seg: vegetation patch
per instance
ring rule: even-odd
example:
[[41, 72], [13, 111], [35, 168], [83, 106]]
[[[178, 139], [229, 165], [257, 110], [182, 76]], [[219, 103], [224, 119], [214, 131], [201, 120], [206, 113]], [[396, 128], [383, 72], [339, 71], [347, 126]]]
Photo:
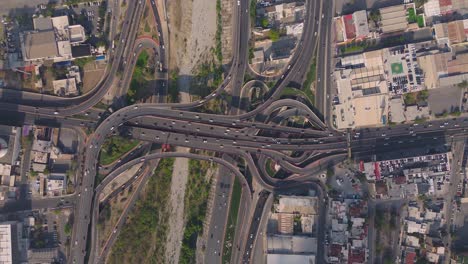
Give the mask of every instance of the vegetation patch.
[[217, 59], [219, 63], [222, 63], [223, 58], [222, 51], [222, 44], [221, 40], [222, 34], [222, 11], [221, 0], [217, 0], [216, 5], [217, 15], [217, 19], [216, 40], [215, 54]]
[[168, 97], [168, 102], [173, 103], [178, 103], [179, 101], [179, 90], [177, 86], [178, 78], [179, 78], [178, 74], [178, 70], [172, 70], [170, 73], [169, 78]]
[[256, 9], [257, 1], [255, 0], [251, 0], [250, 3], [250, 9], [249, 7], [250, 15], [250, 21], [252, 26], [255, 26], [256, 16]]
[[185, 215], [187, 222], [184, 231], [180, 256], [179, 263], [196, 263], [196, 245], [198, 236], [203, 232], [203, 223], [206, 213], [209, 193], [211, 182], [207, 175], [208, 171], [211, 166], [209, 162], [197, 160], [189, 160], [189, 175], [185, 194], [184, 205]]
[[73, 63], [81, 68], [82, 68], [87, 64], [91, 62], [95, 61], [95, 57], [93, 56], [90, 57], [78, 58], [73, 61]]
[[134, 148], [138, 145], [139, 141], [133, 139], [129, 139], [118, 136], [113, 136], [115, 137], [110, 137], [106, 138], [101, 150], [100, 157], [100, 165], [108, 165], [116, 161], [120, 157]]
[[417, 16], [414, 8], [409, 8], [407, 11], [408, 21], [409, 23], [413, 23], [417, 22]]
[[313, 92], [312, 93], [312, 88], [311, 86], [314, 81], [315, 81], [316, 77], [316, 71], [317, 67], [316, 62], [316, 57], [314, 57], [310, 66], [310, 68], [306, 76], [306, 79], [303, 84], [302, 89], [306, 96], [308, 97], [312, 104], [315, 104], [315, 96]]
[[[283, 89], [281, 96], [290, 97], [297, 97], [299, 96], [304, 98], [305, 99], [309, 100], [311, 104], [314, 104], [315, 97], [310, 88], [308, 89], [300, 90], [295, 88], [289, 87], [287, 87]], [[307, 90], [311, 91], [308, 93], [306, 93]]]
[[391, 64], [391, 68], [392, 74], [399, 74], [403, 73], [403, 67], [402, 63], [398, 62], [397, 63], [393, 63]]
[[[137, 59], [129, 89], [127, 93], [127, 100], [128, 104], [133, 104], [140, 99], [145, 98], [151, 95], [151, 91], [147, 88], [150, 81], [154, 79], [153, 75], [155, 71], [155, 63], [151, 59], [150, 54], [144, 49], [139, 55]], [[152, 65], [151, 67], [148, 65]]]
[[422, 28], [423, 27], [425, 26], [424, 19], [425, 18], [421, 15], [418, 15], [417, 17], [417, 21], [418, 27]]
[[265, 166], [266, 172], [267, 172], [269, 176], [274, 177], [274, 176], [276, 173], [275, 167], [274, 169], [275, 164], [271, 159], [267, 159]]
[[222, 263], [229, 263], [231, 258], [233, 242], [235, 233], [235, 229], [237, 222], [239, 208], [242, 191], [241, 186], [239, 180], [235, 177], [233, 188], [230, 205], [228, 218], [225, 235], [224, 244], [223, 250]]
[[409, 106], [410, 105], [417, 105], [423, 103], [427, 101], [429, 95], [427, 90], [423, 90], [423, 91], [414, 92], [412, 93], [408, 93], [404, 95], [404, 99], [405, 105]]
[[279, 31], [275, 29], [271, 29], [268, 31], [268, 35], [267, 35], [269, 39], [273, 42], [278, 41], [280, 37], [280, 35], [281, 35]]
[[134, 209], [130, 215], [126, 225], [124, 225], [109, 257], [109, 263], [166, 263], [165, 256], [167, 233], [169, 229], [169, 211], [168, 204], [170, 196], [170, 190], [172, 173], [174, 158], [161, 160], [153, 176], [149, 180], [141, 198], [135, 205]]

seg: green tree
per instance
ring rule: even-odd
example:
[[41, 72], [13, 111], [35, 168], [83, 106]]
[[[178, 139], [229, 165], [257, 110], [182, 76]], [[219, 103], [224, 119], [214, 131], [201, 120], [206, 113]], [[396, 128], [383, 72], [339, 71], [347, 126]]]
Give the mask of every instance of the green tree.
[[369, 15], [370, 19], [375, 23], [376, 26], [378, 23], [381, 19], [381, 15], [379, 10], [377, 9], [375, 9], [371, 11]]
[[260, 22], [260, 23], [263, 28], [267, 28], [269, 24], [269, 22], [267, 18], [268, 17], [263, 17]]
[[427, 3], [428, 0], [414, 0], [414, 1], [416, 8], [418, 8], [422, 6], [426, 3]]
[[278, 30], [272, 29], [268, 32], [268, 37], [274, 42], [278, 40], [279, 40], [280, 34], [280, 32]]

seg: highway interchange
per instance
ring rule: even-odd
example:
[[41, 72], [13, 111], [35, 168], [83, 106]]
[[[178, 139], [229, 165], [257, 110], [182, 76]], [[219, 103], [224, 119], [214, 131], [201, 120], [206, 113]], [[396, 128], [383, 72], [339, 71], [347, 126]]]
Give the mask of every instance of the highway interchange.
[[[289, 64], [281, 75], [277, 76], [277, 83], [267, 92], [264, 102], [252, 111], [246, 111], [241, 102], [249, 101], [250, 84], [244, 84], [244, 73], [248, 66], [248, 35], [250, 25], [248, 8], [251, 4], [246, 0], [241, 0], [235, 9], [233, 33], [233, 56], [230, 67], [221, 85], [207, 97], [188, 104], [163, 103], [160, 95], [157, 103], [138, 104], [120, 108], [105, 116], [92, 108], [118, 83], [118, 96], [125, 95], [131, 78], [136, 56], [144, 49], [154, 49], [166, 69], [167, 62], [162, 37], [158, 43], [144, 39], [136, 39], [138, 23], [145, 7], [140, 1], [129, 1], [116, 50], [110, 53], [111, 66], [97, 87], [87, 94], [74, 98], [59, 98], [52, 96], [4, 89], [0, 90], [0, 109], [22, 116], [22, 123], [52, 123], [58, 126], [90, 127], [95, 129], [87, 141], [83, 163], [82, 179], [75, 207], [76, 213], [72, 244], [72, 262], [77, 263], [99, 263], [108, 252], [109, 248], [100, 253], [91, 241], [96, 242], [96, 221], [99, 210], [99, 194], [108, 183], [122, 172], [139, 163], [157, 162], [159, 158], [180, 157], [207, 160], [217, 163], [238, 178], [242, 182], [243, 191], [242, 202], [245, 212], [244, 224], [236, 229], [238, 248], [232, 256], [236, 263], [250, 261], [250, 245], [255, 241], [258, 230], [258, 218], [269, 193], [290, 189], [306, 183], [318, 189], [322, 198], [326, 196], [315, 175], [328, 167], [345, 159], [350, 147], [355, 158], [362, 158], [393, 150], [397, 147], [402, 149], [462, 139], [466, 134], [468, 120], [462, 118], [416, 125], [409, 124], [383, 128], [373, 128], [342, 132], [333, 130], [328, 114], [329, 102], [327, 95], [329, 88], [330, 55], [329, 36], [333, 6], [333, 1], [307, 1], [307, 14], [304, 24], [304, 31]], [[99, 169], [98, 158], [101, 147], [106, 137], [114, 133], [118, 133], [144, 141], [211, 151], [218, 154], [212, 158], [196, 154], [171, 152], [155, 153], [122, 162], [99, 186], [94, 186], [96, 175]], [[290, 84], [301, 84], [316, 53], [319, 67], [317, 73], [319, 88], [317, 92], [316, 109], [311, 110], [308, 106], [296, 100], [280, 99], [281, 91]], [[230, 115], [219, 115], [199, 113], [192, 110], [217, 97], [230, 86], [234, 99]], [[222, 154], [243, 158], [259, 189], [254, 189], [235, 165], [223, 159]], [[272, 159], [292, 176], [284, 180], [275, 179], [265, 172], [266, 159]], [[284, 121], [293, 116], [304, 116], [309, 122], [308, 127], [298, 128], [287, 126]], [[151, 6], [156, 18], [159, 32], [163, 32], [156, 6], [152, 1]], [[156, 88], [160, 91], [167, 89], [167, 80], [162, 80]], [[119, 233], [115, 232], [109, 239], [110, 246]], [[117, 72], [122, 72], [122, 79], [116, 82]], [[87, 120], [72, 116], [86, 114]], [[326, 208], [322, 203], [321, 211], [325, 216]], [[150, 177], [152, 173], [145, 173], [142, 178]], [[300, 153], [292, 157], [291, 153]], [[322, 229], [318, 236], [323, 236]], [[122, 226], [122, 221], [116, 227]]]

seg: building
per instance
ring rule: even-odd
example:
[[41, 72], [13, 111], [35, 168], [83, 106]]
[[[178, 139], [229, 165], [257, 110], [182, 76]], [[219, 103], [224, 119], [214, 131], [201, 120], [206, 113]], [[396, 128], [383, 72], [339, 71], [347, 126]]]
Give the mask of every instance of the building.
[[317, 246], [317, 238], [306, 236], [279, 235], [268, 236], [267, 243], [267, 249], [269, 253], [282, 254], [316, 254]]
[[266, 241], [265, 248], [267, 252], [267, 263], [284, 263], [290, 261], [293, 263], [315, 263], [315, 255], [317, 252], [317, 239], [314, 235], [317, 227], [315, 223], [317, 216], [318, 204], [317, 197], [307, 196], [289, 196], [279, 195], [278, 202], [274, 206], [274, 211], [270, 216], [268, 220]]
[[75, 78], [66, 78], [68, 79], [54, 80], [53, 82], [53, 86], [54, 92], [56, 95], [64, 97], [65, 96], [74, 96], [78, 95], [78, 91], [77, 87], [76, 80]]
[[361, 10], [355, 12], [352, 14], [342, 16], [334, 20], [341, 20], [337, 25], [336, 29], [337, 33], [339, 40], [348, 41], [367, 38], [370, 32], [368, 24], [367, 13], [365, 10]]
[[280, 196], [279, 199], [278, 212], [285, 213], [307, 215], [317, 214], [318, 205], [317, 202], [317, 197], [303, 196]]
[[381, 17], [381, 24], [380, 28], [383, 33], [391, 33], [405, 31], [408, 27], [407, 9], [406, 5], [395, 5], [397, 6], [392, 6], [379, 9]]
[[72, 59], [72, 46], [84, 42], [86, 38], [84, 28], [80, 25], [76, 25], [70, 26], [68, 20], [68, 16], [61, 16], [57, 17], [47, 18], [41, 17], [33, 19], [34, 30], [32, 31], [23, 32], [20, 36], [21, 47], [23, 59], [26, 62], [39, 62], [45, 60], [52, 60], [56, 62], [68, 60]]
[[9, 221], [0, 223], [0, 262], [7, 264], [24, 263], [27, 258], [27, 250], [29, 246], [29, 242], [28, 235], [23, 231], [24, 227], [23, 222]]
[[443, 16], [452, 14], [454, 10], [458, 10], [463, 9], [468, 7], [468, 3], [464, 0], [428, 0], [424, 5], [424, 12], [426, 17]]
[[57, 195], [61, 195], [66, 189], [67, 185], [66, 176], [61, 174], [52, 174], [47, 177], [47, 193], [50, 194], [57, 196]]
[[327, 252], [326, 256], [328, 263], [338, 264], [339, 263], [366, 263], [367, 253], [367, 224], [365, 218], [367, 218], [367, 202], [359, 199], [339, 199], [337, 200], [333, 199], [330, 204], [329, 215], [331, 222], [331, 228], [328, 230], [329, 244], [326, 248]]
[[12, 243], [13, 245], [12, 237], [12, 233], [11, 226], [12, 225], [4, 223], [0, 224], [0, 262], [3, 263], [8, 264], [12, 264], [13, 262], [13, 256]]
[[425, 80], [425, 84], [428, 89], [440, 88], [442, 83], [447, 86], [451, 85], [455, 85], [466, 79], [466, 75], [468, 72], [468, 54], [459, 54], [454, 56], [449, 51], [444, 53], [440, 53], [430, 54], [418, 57], [418, 61], [420, 66], [424, 73]]
[[56, 261], [60, 259], [59, 251], [58, 248], [46, 248], [42, 249], [29, 249], [27, 254], [28, 256], [28, 263], [56, 263]]
[[315, 255], [307, 255], [300, 254], [302, 255], [286, 254], [272, 254], [268, 253], [267, 256], [267, 263], [270, 264], [282, 264], [286, 263], [303, 264], [316, 264]]
[[451, 46], [463, 43], [467, 41], [468, 35], [468, 18], [463, 20], [459, 20], [453, 21], [446, 23], [442, 23], [434, 24], [433, 27], [435, 35], [437, 42], [441, 45], [447, 45]]

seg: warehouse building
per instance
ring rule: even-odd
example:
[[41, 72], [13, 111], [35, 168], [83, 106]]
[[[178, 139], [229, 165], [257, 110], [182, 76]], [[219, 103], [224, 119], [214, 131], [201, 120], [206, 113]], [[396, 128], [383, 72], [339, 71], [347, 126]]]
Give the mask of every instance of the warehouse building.
[[34, 30], [25, 32], [20, 35], [21, 47], [23, 60], [27, 62], [31, 62], [47, 60], [52, 60], [55, 62], [63, 61], [72, 59], [72, 46], [77, 45], [85, 41], [86, 37], [84, 29], [81, 25], [74, 25], [70, 26], [66, 15], [58, 17], [47, 18], [41, 17], [33, 19]]

